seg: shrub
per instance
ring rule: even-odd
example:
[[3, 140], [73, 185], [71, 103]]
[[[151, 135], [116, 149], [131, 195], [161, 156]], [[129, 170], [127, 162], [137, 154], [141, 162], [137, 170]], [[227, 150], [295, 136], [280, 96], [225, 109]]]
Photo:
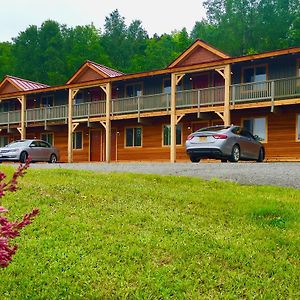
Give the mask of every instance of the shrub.
[[[36, 208], [29, 213], [24, 215], [22, 220], [18, 222], [18, 221], [11, 222], [5, 217], [0, 215], [0, 267], [4, 268], [8, 266], [9, 262], [12, 260], [12, 256], [16, 253], [18, 247], [16, 244], [12, 244], [10, 241], [20, 235], [21, 229], [32, 222], [33, 219], [40, 211]], [[6, 192], [15, 192], [17, 189], [17, 181], [19, 177], [23, 177], [27, 170], [29, 166], [29, 161], [28, 159], [24, 165], [20, 164], [18, 168], [14, 173], [12, 177], [8, 182], [4, 182], [6, 175], [2, 172], [0, 172], [0, 199], [6, 195]], [[0, 214], [7, 213], [8, 211], [7, 209], [0, 205]]]

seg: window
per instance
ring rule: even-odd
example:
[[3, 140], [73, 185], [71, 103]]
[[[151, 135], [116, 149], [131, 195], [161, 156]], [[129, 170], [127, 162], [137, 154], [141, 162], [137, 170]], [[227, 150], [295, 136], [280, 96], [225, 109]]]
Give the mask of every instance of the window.
[[54, 99], [53, 95], [49, 95], [51, 96], [43, 96], [41, 99], [41, 107], [48, 107], [53, 106], [54, 102]]
[[296, 76], [296, 77], [300, 77], [300, 59], [298, 59], [297, 62]]
[[75, 97], [74, 102], [74, 104], [77, 104], [84, 103], [84, 97], [83, 92], [78, 92]]
[[[163, 80], [163, 93], [166, 93], [170, 94], [171, 92], [171, 79], [166, 78], [164, 79]], [[176, 91], [181, 91], [183, 88], [182, 81], [184, 80], [181, 80], [176, 87]]]
[[0, 139], [0, 147], [3, 147], [9, 143], [8, 138], [7, 136], [1, 136]]
[[142, 128], [138, 127], [134, 128], [128, 128], [124, 129], [126, 130], [125, 138], [126, 136], [126, 147], [134, 147], [141, 146], [142, 134]]
[[80, 149], [84, 148], [82, 146], [83, 139], [82, 132], [74, 132], [73, 135], [73, 149]]
[[262, 117], [263, 118], [257, 118], [247, 119], [243, 121], [243, 127], [245, 128], [255, 136], [258, 136], [259, 140], [262, 141], [266, 141], [266, 135], [267, 137], [266, 130], [266, 118]]
[[51, 133], [43, 133], [41, 134], [41, 138], [44, 142], [45, 141], [50, 144], [53, 145], [53, 134]]
[[132, 97], [141, 96], [143, 93], [142, 87], [142, 83], [134, 83], [136, 84], [131, 84], [126, 86], [126, 97]]
[[245, 68], [243, 71], [243, 79], [244, 83], [251, 83], [255, 82], [266, 81], [267, 79], [267, 74], [266, 70], [267, 70], [266, 66], [254, 66], [256, 67]]
[[[163, 145], [165, 146], [169, 146], [171, 143], [171, 126], [169, 125], [164, 125], [163, 128]], [[182, 126], [180, 125], [176, 125], [176, 145], [181, 145], [182, 143]]]

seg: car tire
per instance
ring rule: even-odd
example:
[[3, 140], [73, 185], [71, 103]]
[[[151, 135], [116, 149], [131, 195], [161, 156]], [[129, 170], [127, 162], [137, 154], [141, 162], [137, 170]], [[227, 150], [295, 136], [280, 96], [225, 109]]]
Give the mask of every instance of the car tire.
[[258, 159], [255, 161], [259, 162], [263, 162], [265, 158], [265, 153], [263, 148], [260, 148], [259, 153]]
[[56, 163], [57, 161], [57, 156], [55, 154], [51, 154], [49, 161], [49, 163]]
[[228, 160], [226, 159], [221, 159], [221, 163], [227, 163]]
[[22, 153], [21, 151], [20, 158], [21, 159], [19, 159], [21, 163], [25, 163], [28, 157], [28, 156], [27, 152], [23, 151]]
[[229, 159], [230, 162], [235, 162], [235, 163], [239, 161], [240, 157], [240, 149], [239, 145], [235, 144], [232, 149], [231, 155]]
[[190, 161], [193, 163], [199, 163], [201, 159], [201, 158], [193, 156], [190, 156]]

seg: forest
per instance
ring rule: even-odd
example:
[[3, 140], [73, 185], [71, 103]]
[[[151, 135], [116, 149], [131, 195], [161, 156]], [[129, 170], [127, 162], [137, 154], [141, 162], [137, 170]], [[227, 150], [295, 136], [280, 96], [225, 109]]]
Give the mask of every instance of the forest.
[[206, 17], [196, 22], [190, 33], [184, 28], [160, 35], [149, 36], [140, 19], [135, 19], [128, 25], [117, 9], [110, 13], [105, 19], [104, 28], [97, 28], [92, 24], [83, 26], [69, 27], [52, 20], [47, 20], [39, 27], [31, 25], [24, 31], [19, 33], [17, 37], [12, 38], [12, 42], [0, 42], [0, 81], [7, 74], [51, 85], [60, 85], [65, 83], [86, 60], [91, 60], [96, 62], [127, 73], [146, 71], [164, 68], [192, 43], [198, 37], [231, 56], [237, 56], [296, 46], [300, 46], [300, 9], [299, 0], [207, 0], [203, 3], [206, 10]]

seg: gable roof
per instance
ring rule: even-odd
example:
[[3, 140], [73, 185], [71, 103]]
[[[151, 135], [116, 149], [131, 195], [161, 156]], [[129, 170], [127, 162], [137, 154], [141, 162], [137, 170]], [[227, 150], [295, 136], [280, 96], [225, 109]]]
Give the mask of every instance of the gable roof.
[[67, 82], [67, 84], [82, 82], [88, 81], [92, 79], [93, 80], [109, 78], [117, 77], [118, 76], [125, 75], [125, 73], [119, 71], [105, 66], [88, 60], [86, 62], [82, 64], [78, 70], [75, 73]]
[[226, 59], [231, 57], [214, 47], [203, 41], [204, 40], [197, 39], [194, 43], [175, 59], [168, 67], [169, 68], [177, 67], [182, 66], [202, 63], [220, 60], [221, 59]]
[[41, 83], [35, 82], [28, 80], [12, 76], [6, 75], [4, 79], [0, 83], [0, 93], [14, 92], [23, 91], [27, 91], [45, 88], [49, 87], [50, 86]]

